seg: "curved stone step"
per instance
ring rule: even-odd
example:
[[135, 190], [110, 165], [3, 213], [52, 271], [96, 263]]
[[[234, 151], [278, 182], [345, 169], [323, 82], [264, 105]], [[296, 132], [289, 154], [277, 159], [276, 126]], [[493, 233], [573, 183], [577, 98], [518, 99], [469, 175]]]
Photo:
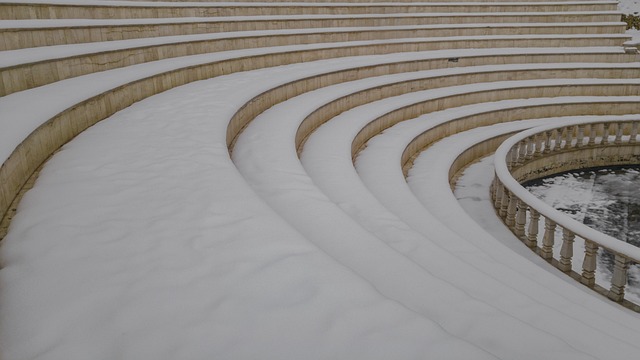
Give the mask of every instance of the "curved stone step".
[[483, 48], [507, 39], [499, 34], [523, 33], [532, 35], [528, 39], [524, 36], [512, 37], [515, 41], [506, 45], [517, 47], [519, 43], [537, 41], [535, 35], [553, 33], [553, 38], [541, 36], [545, 39], [554, 39], [564, 34], [571, 34], [562, 39], [564, 46], [570, 46], [573, 40], [583, 44], [589, 37], [596, 47], [602, 40], [607, 44], [614, 40], [625, 41], [628, 37], [612, 35], [589, 35], [616, 32], [621, 26], [617, 24], [600, 24], [578, 26], [552, 27], [544, 25], [521, 28], [506, 26], [488, 28], [468, 26], [448, 28], [424, 29], [393, 29], [372, 31], [363, 29], [344, 30], [322, 29], [311, 31], [275, 31], [254, 33], [248, 32], [158, 38], [153, 41], [129, 41], [109, 42], [76, 46], [48, 47], [45, 52], [40, 49], [27, 49], [1, 53], [7, 56], [4, 62], [0, 60], [0, 77], [3, 81], [0, 90], [1, 96], [81, 75], [163, 59], [237, 49], [334, 42], [336, 47], [369, 47], [369, 51], [377, 51], [372, 46], [382, 49], [384, 40], [389, 40], [387, 47], [403, 51], [397, 44], [413, 42], [420, 50], [450, 48], [465, 46]]
[[193, 18], [178, 19], [174, 18], [127, 20], [31, 20], [27, 21], [0, 20], [0, 50], [10, 50], [34, 47], [104, 41], [135, 39], [163, 36], [199, 34], [236, 31], [341, 27], [446, 25], [461, 24], [485, 24], [490, 27], [494, 24], [519, 23], [540, 23], [569, 24], [579, 22], [617, 22], [621, 25], [619, 12], [557, 12], [553, 13], [487, 13], [421, 14], [358, 15], [336, 16], [289, 16], [271, 17], [263, 16], [232, 18], [227, 17], [213, 19]]
[[410, 191], [403, 175], [421, 148], [459, 132], [499, 122], [515, 127], [515, 121], [564, 115], [637, 114], [640, 90], [639, 56], [623, 48], [622, 24], [614, 2], [344, 2], [174, 2], [27, 0], [19, 3], [0, 0], [0, 33], [2, 85], [0, 96], [0, 210], [7, 215], [0, 227], [2, 239], [0, 358], [74, 358], [80, 350], [85, 358], [478, 358], [554, 359], [632, 357], [638, 353], [639, 318], [578, 288], [512, 251], [449, 203], [448, 172], [439, 168], [437, 193], [444, 206], [426, 209]]
[[[331, 201], [322, 196], [298, 164], [292, 139], [298, 124], [311, 109], [300, 113], [301, 109], [315, 108], [322, 99], [314, 92], [293, 99], [273, 107], [256, 118], [241, 135], [234, 148], [233, 158], [240, 171], [258, 193], [291, 224], [326, 251], [335, 256], [363, 275], [371, 272], [360, 267], [361, 262], [371, 257], [380, 257], [378, 239], [359, 230], [359, 225], [349, 225], [353, 220], [344, 217], [341, 210]], [[434, 259], [438, 258], [446, 263], [449, 258], [430, 247], [430, 262], [419, 262], [412, 257], [413, 261], [425, 268], [429, 264], [435, 268], [428, 267], [429, 272], [444, 276], [442, 264]], [[279, 184], [285, 183], [290, 191], [283, 193]], [[368, 248], [366, 253], [356, 253], [354, 248]], [[387, 111], [389, 104], [379, 106], [379, 111]], [[367, 109], [368, 119], [374, 118], [371, 109]], [[335, 95], [335, 91], [325, 90], [331, 98]], [[336, 229], [325, 237], [326, 229]], [[638, 98], [634, 97], [626, 101], [635, 102]], [[358, 254], [350, 259], [347, 253]], [[302, 204], [297, 200], [302, 198], [306, 199]], [[343, 88], [350, 88], [349, 84], [345, 84]], [[353, 119], [363, 119], [355, 115]], [[347, 203], [339, 203], [347, 207]]]
[[[5, 108], [3, 139], [3, 165], [0, 169], [0, 175], [4, 184], [2, 208], [7, 209], [18, 191], [30, 175], [53, 151], [92, 124], [127, 106], [137, 99], [141, 99], [186, 82], [237, 71], [249, 69], [253, 66], [263, 67], [267, 64], [285, 63], [312, 59], [306, 52], [296, 52], [297, 57], [285, 56], [278, 56], [278, 53], [269, 53], [267, 48], [264, 52], [273, 59], [265, 63], [256, 61], [261, 56], [259, 52], [250, 57], [251, 53], [236, 53], [222, 54], [216, 58], [206, 57], [192, 57], [192, 62], [179, 61], [168, 61], [142, 64], [95, 74], [52, 84], [50, 88], [46, 86], [0, 98], [0, 107]], [[31, 104], [36, 99], [41, 99], [46, 93], [54, 93], [61, 97], [52, 97], [49, 107], [28, 108], [21, 104]], [[234, 119], [228, 131], [228, 142], [234, 141], [235, 135], [244, 125], [244, 120], [238, 122]], [[336, 56], [325, 49], [319, 49], [314, 53], [321, 53], [321, 57]], [[203, 72], [195, 66], [202, 63], [207, 72]], [[448, 66], [450, 55], [445, 62], [441, 62], [439, 66]], [[507, 52], [526, 53], [527, 51], [514, 49]], [[354, 54], [351, 46], [344, 55]], [[191, 75], [184, 77], [176, 68]], [[547, 52], [563, 53], [562, 49]], [[81, 92], [69, 92], [69, 89], [81, 90]], [[18, 118], [23, 125], [15, 125]], [[123, 74], [114, 77], [113, 72]], [[52, 91], [51, 88], [58, 88], [63, 90]], [[47, 116], [40, 115], [44, 112], [49, 112]]]
[[307, 14], [365, 14], [388, 13], [414, 13], [487, 12], [505, 12], [530, 11], [534, 12], [573, 11], [616, 11], [618, 2], [612, 1], [555, 2], [507, 2], [485, 3], [481, 2], [415, 3], [374, 3], [370, 4], [360, 3], [275, 3], [271, 2], [261, 3], [184, 3], [177, 5], [170, 3], [147, 3], [120, 1], [103, 2], [99, 1], [85, 1], [81, 4], [61, 1], [27, 1], [19, 3], [3, 0], [0, 4], [0, 19], [48, 19], [81, 18], [107, 19], [118, 18], [190, 17], [246, 16]]

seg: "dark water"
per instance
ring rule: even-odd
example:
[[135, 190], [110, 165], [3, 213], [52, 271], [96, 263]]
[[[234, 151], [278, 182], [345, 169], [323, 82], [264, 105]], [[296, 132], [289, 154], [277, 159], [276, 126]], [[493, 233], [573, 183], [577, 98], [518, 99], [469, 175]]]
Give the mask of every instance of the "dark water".
[[[618, 239], [640, 247], [640, 166], [630, 167], [625, 167], [585, 169], [577, 172], [568, 172], [533, 181], [523, 184], [527, 189], [541, 198], [558, 210], [563, 212], [580, 221], [592, 228]], [[613, 255], [607, 252], [602, 252], [599, 266], [604, 266], [610, 272], [613, 268]], [[640, 285], [640, 278], [630, 275], [629, 285]]]
[[577, 218], [582, 217], [583, 223], [597, 230], [623, 241], [640, 246], [640, 166], [634, 167], [602, 168], [588, 169], [577, 172], [569, 172], [529, 182], [523, 185], [530, 191], [535, 193], [542, 192], [555, 186], [574, 186], [587, 184], [591, 185], [589, 189], [580, 189], [591, 193], [572, 198], [568, 194], [565, 201], [560, 201], [555, 204], [557, 209]]

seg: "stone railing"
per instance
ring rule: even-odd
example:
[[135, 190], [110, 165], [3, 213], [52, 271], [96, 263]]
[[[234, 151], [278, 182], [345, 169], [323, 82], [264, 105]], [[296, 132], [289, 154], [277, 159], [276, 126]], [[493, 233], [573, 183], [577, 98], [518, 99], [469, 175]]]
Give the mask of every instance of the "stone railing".
[[[529, 247], [560, 270], [612, 300], [620, 303], [636, 311], [640, 311], [640, 305], [625, 299], [625, 287], [627, 283], [627, 272], [630, 264], [640, 264], [640, 248], [636, 247], [595, 230], [554, 209], [526, 190], [520, 183], [569, 170], [602, 166], [640, 164], [640, 143], [637, 138], [640, 120], [629, 121], [583, 122], [566, 123], [561, 126], [547, 126], [530, 129], [511, 137], [498, 148], [495, 157], [495, 176], [491, 189], [494, 206], [499, 216], [515, 235]], [[608, 289], [596, 284], [596, 265], [602, 253], [598, 249], [606, 250], [615, 257], [611, 282]], [[574, 244], [576, 238], [584, 239], [584, 256], [580, 273], [573, 272]], [[557, 256], [553, 251], [557, 228], [562, 233], [561, 248]]]

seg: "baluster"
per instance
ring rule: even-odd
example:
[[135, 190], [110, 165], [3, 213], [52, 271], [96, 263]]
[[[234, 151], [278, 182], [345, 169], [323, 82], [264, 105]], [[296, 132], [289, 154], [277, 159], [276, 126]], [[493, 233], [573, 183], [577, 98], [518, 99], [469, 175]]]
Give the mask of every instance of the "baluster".
[[551, 144], [553, 132], [551, 131], [546, 131], [545, 134], [545, 144], [543, 152], [545, 154], [549, 153], [551, 150]]
[[537, 211], [530, 207], [530, 219], [528, 227], [528, 233], [525, 242], [526, 245], [531, 248], [535, 248], [537, 245], [538, 230], [539, 224], [539, 219], [540, 215]]
[[602, 145], [609, 144], [609, 137], [611, 124], [607, 123], [603, 124], [604, 127], [603, 138], [601, 142]]
[[535, 151], [535, 144], [537, 139], [537, 135], [532, 136], [534, 137], [528, 137], [526, 140], [526, 147], [527, 147], [526, 151], [525, 160], [529, 160], [533, 158], [533, 155]]
[[554, 147], [554, 151], [558, 151], [562, 149], [562, 135], [563, 129], [556, 129], [556, 141]]
[[495, 202], [496, 192], [495, 194], [496, 189], [496, 185], [497, 179], [494, 171], [494, 177], [490, 185], [489, 191], [492, 202]]
[[572, 268], [573, 245], [575, 237], [575, 234], [569, 230], [563, 227], [563, 241], [560, 253], [560, 257], [558, 267], [561, 271], [570, 272]]
[[545, 259], [551, 259], [553, 256], [553, 247], [555, 240], [555, 235], [556, 223], [545, 216], [545, 231], [543, 237], [543, 245], [541, 251], [541, 257]]
[[585, 125], [577, 125], [577, 140], [576, 145], [577, 147], [581, 147], [584, 145], [584, 141], [585, 137], [584, 132]]
[[613, 277], [612, 277], [610, 290], [608, 294], [608, 298], [612, 300], [617, 302], [621, 302], [624, 298], [624, 291], [627, 281], [627, 271], [629, 264], [629, 260], [621, 254], [616, 254], [615, 257]]
[[581, 283], [592, 288], [595, 284], [595, 275], [598, 246], [597, 244], [589, 240], [585, 240], [585, 254], [583, 262], [581, 279]]
[[494, 206], [499, 211], [502, 203], [502, 199], [504, 195], [504, 187], [500, 181], [498, 180], [496, 184]]
[[522, 200], [517, 200], [517, 206], [515, 224], [515, 229], [514, 231], [515, 235], [522, 239], [525, 234], [525, 230], [527, 206]]
[[500, 207], [499, 214], [501, 218], [506, 220], [507, 213], [509, 201], [510, 196], [507, 188], [503, 186], [503, 188]]
[[538, 157], [542, 155], [543, 151], [543, 147], [544, 139], [545, 135], [541, 134], [536, 134], [535, 139], [536, 137], [536, 143], [535, 148], [534, 157]]
[[515, 219], [517, 207], [518, 198], [511, 192], [509, 197], [506, 218], [505, 222], [507, 226], [512, 227], [515, 225]]
[[634, 143], [637, 142], [638, 128], [639, 121], [633, 121], [632, 123], [632, 127], [630, 135], [630, 143]]
[[589, 124], [589, 137], [588, 146], [592, 146], [595, 145], [595, 141], [597, 136], [597, 131], [596, 127], [599, 126], [596, 124]]
[[519, 142], [519, 150], [517, 159], [516, 163], [518, 166], [523, 164], [524, 163], [527, 152], [528, 139], [524, 140]]
[[516, 164], [517, 158], [517, 146], [519, 145], [515, 144], [510, 150], [507, 156], [508, 161], [507, 162], [508, 168], [509, 170], [513, 169]]
[[623, 133], [623, 124], [621, 123], [616, 123], [617, 130], [616, 135], [614, 142], [614, 144], [621, 144], [621, 141]]
[[566, 139], [565, 148], [568, 149], [572, 148], [573, 146], [573, 131], [574, 127], [566, 127]]

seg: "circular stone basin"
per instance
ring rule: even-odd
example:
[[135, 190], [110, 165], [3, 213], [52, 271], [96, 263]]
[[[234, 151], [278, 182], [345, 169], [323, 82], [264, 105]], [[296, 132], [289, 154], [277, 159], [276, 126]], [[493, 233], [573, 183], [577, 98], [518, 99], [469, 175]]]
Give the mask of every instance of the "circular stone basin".
[[565, 213], [588, 226], [618, 239], [628, 242], [636, 246], [640, 246], [640, 166], [632, 167], [623, 167], [587, 169], [563, 173], [532, 181], [523, 184], [529, 191], [556, 209]]
[[[558, 210], [594, 229], [618, 239], [640, 247], [640, 166], [625, 167], [593, 168], [567, 172], [527, 182], [522, 184], [527, 190]], [[614, 255], [605, 251], [599, 259], [598, 266], [610, 274], [613, 268]], [[634, 287], [640, 286], [639, 270], [635, 264], [629, 274], [629, 286]]]

